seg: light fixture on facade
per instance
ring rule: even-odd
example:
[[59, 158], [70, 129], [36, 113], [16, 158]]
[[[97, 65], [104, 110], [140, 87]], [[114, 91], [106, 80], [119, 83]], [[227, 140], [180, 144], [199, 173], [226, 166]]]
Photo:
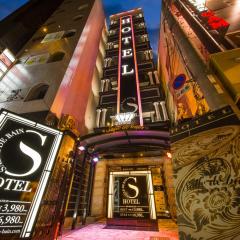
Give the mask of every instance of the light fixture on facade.
[[130, 124], [134, 117], [135, 117], [135, 113], [131, 112], [128, 112], [124, 113], [120, 113], [116, 115], [115, 114], [115, 119], [118, 125], [129, 124]]
[[81, 145], [82, 146], [80, 146], [77, 148], [81, 151], [84, 151], [85, 149], [85, 147]]
[[172, 158], [172, 154], [169, 152], [166, 153], [166, 154], [168, 158]]
[[5, 49], [3, 52], [4, 55], [6, 55], [8, 59], [12, 62], [14, 62], [16, 59], [14, 55], [13, 55], [9, 49]]
[[99, 161], [99, 157], [95, 156], [96, 157], [93, 157], [92, 161], [93, 159], [93, 162], [97, 163]]

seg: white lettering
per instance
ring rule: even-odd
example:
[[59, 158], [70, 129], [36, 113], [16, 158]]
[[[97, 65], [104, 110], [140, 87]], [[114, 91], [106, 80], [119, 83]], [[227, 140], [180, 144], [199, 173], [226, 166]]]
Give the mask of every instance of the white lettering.
[[121, 56], [124, 58], [132, 56], [132, 49], [125, 49], [123, 50], [122, 51], [123, 55]]
[[134, 109], [133, 113], [135, 113], [138, 109], [138, 105], [134, 103], [131, 103], [127, 102], [127, 105], [133, 107], [134, 107]]
[[130, 70], [132, 71], [127, 71], [128, 65], [122, 65], [123, 70], [122, 75], [127, 75], [134, 74], [134, 69]]
[[29, 189], [29, 186], [30, 182], [28, 181], [19, 180], [15, 179], [11, 179], [9, 178], [5, 179], [1, 177], [0, 178], [0, 188], [4, 188], [3, 189], [8, 191], [13, 190], [11, 191], [27, 192], [31, 192], [32, 190], [32, 188]]
[[0, 182], [1, 180], [0, 185], [0, 189], [4, 184], [4, 180], [1, 176], [0, 178]]
[[[133, 185], [128, 183], [128, 187], [132, 189], [136, 192], [134, 196], [129, 196], [129, 198], [136, 198], [139, 194], [139, 190], [137, 186]], [[136, 177], [129, 177], [130, 180], [130, 178], [134, 180], [136, 184], [137, 180]]]
[[123, 27], [121, 31], [123, 32], [121, 33], [125, 33], [123, 34], [127, 33], [131, 31], [131, 27], [124, 27], [124, 29]]
[[122, 23], [123, 25], [129, 23], [130, 23], [130, 18], [124, 18], [126, 19], [122, 19]]
[[130, 41], [129, 41], [131, 38], [131, 36], [127, 36], [129, 37], [123, 37], [122, 40], [122, 42], [123, 40], [125, 45], [130, 44]]
[[[36, 171], [39, 167], [41, 163], [42, 159], [40, 154], [36, 151], [30, 147], [25, 144], [21, 141], [19, 145], [20, 149], [23, 153], [31, 158], [33, 162], [33, 166], [32, 167], [28, 172], [21, 174], [17, 174], [10, 172], [6, 170], [5, 173], [6, 174], [12, 176], [22, 177], [30, 175]], [[45, 142], [47, 137], [45, 136], [44, 136], [38, 132], [32, 130], [28, 130], [25, 132], [30, 132], [35, 134], [39, 136], [41, 140], [41, 145], [43, 146]]]
[[17, 180], [13, 180], [16, 182], [15, 187], [11, 190], [16, 191], [32, 192], [30, 191], [33, 189], [27, 189], [30, 182], [26, 181]]

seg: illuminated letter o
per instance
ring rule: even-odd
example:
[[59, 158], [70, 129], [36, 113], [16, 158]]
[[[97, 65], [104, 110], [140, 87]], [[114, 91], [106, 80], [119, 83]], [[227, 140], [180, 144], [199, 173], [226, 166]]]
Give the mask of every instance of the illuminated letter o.
[[122, 33], [127, 33], [131, 31], [131, 27], [126, 27], [122, 28]]

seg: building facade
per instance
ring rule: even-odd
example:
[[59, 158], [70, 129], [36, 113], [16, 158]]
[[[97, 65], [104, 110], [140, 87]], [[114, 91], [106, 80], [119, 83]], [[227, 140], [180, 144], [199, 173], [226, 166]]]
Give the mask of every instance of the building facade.
[[[97, 80], [101, 75], [101, 68], [104, 51], [103, 47], [105, 35], [104, 15], [101, 3], [100, 1], [75, 1], [73, 2], [63, 1], [57, 8], [53, 10], [48, 19], [42, 24], [26, 44], [22, 48], [15, 57], [14, 62], [11, 66], [2, 73], [0, 86], [1, 90], [0, 101], [0, 107], [26, 116], [42, 122], [48, 121], [53, 123], [64, 115], [70, 115], [75, 124], [71, 127], [79, 131], [87, 131], [92, 127], [88, 117], [93, 108], [97, 98]], [[78, 89], [86, 89], [82, 94], [75, 94]], [[72, 102], [82, 102], [77, 109]], [[85, 54], [87, 50], [89, 54]]]
[[238, 207], [233, 203], [240, 200], [235, 195], [239, 188], [239, 143], [239, 105], [238, 94], [239, 90], [236, 69], [239, 64], [237, 58], [239, 50], [237, 38], [239, 31], [238, 19], [239, 1], [202, 1], [182, 0], [170, 1], [166, 0], [162, 2], [161, 31], [159, 45], [159, 66], [160, 78], [165, 88], [172, 126], [170, 132], [171, 147], [177, 210], [177, 220], [180, 239], [238, 239], [240, 234], [238, 224]]
[[[170, 159], [166, 156], [169, 149], [169, 118], [165, 103], [165, 96], [157, 72], [144, 19], [144, 12], [140, 9], [135, 9], [111, 16], [102, 77], [99, 95], [99, 101], [96, 111], [96, 120], [94, 130], [91, 134], [81, 136], [79, 146], [81, 168], [86, 172], [75, 175], [68, 205], [65, 227], [70, 226], [74, 227], [87, 221], [93, 221], [100, 218], [107, 218], [107, 226], [113, 226], [131, 225], [135, 227], [157, 229], [157, 218], [176, 218], [176, 213]], [[99, 163], [93, 163], [99, 159]]]
[[[11, 180], [29, 183], [30, 188], [21, 189], [19, 196], [14, 195], [14, 189], [10, 194], [6, 188], [1, 190], [1, 204], [8, 202], [9, 207], [15, 208], [12, 199], [19, 203], [23, 212], [15, 212], [14, 218], [18, 224], [13, 223], [10, 228], [4, 217], [4, 225], [1, 229], [4, 239], [21, 238], [42, 239], [55, 239], [63, 223], [72, 183], [73, 169], [82, 164], [77, 161], [76, 145], [80, 133], [86, 134], [93, 129], [95, 122], [95, 110], [99, 97], [99, 89], [102, 72], [103, 58], [105, 54], [106, 29], [105, 24], [105, 18], [101, 1], [72, 1], [67, 0], [63, 1], [54, 1], [54, 9], [44, 1], [33, 1], [12, 15], [22, 16], [22, 21], [27, 21], [29, 16], [40, 14], [42, 9], [49, 7], [42, 19], [33, 23], [32, 30], [19, 33], [25, 40], [18, 46], [11, 42], [12, 38], [6, 34], [4, 39], [10, 42], [5, 41], [3, 50], [0, 55], [0, 108], [6, 109], [1, 111], [2, 116], [7, 118], [8, 114], [22, 123], [27, 122], [29, 126], [21, 126], [21, 132], [16, 131], [14, 124], [7, 127], [11, 134], [6, 136], [5, 132], [1, 130], [1, 140], [6, 142], [1, 153], [1, 181], [8, 179], [7, 168], [11, 168], [11, 164], [32, 167], [30, 159], [34, 160], [34, 156], [38, 156], [38, 163], [37, 168], [43, 168], [45, 152], [44, 148], [55, 146], [59, 150], [55, 156], [55, 163], [51, 167], [51, 176], [44, 178], [45, 174], [40, 177], [30, 172], [30, 177], [19, 175], [20, 180]], [[35, 149], [35, 154], [30, 154], [27, 160], [20, 147], [20, 154], [17, 153], [20, 143], [13, 147], [15, 140], [7, 142], [6, 137], [16, 137], [20, 132], [22, 140], [29, 148]], [[58, 143], [49, 141], [52, 136], [45, 134], [48, 132], [57, 133], [56, 127], [65, 133], [58, 139]], [[42, 179], [48, 183], [43, 195], [39, 194]], [[5, 153], [9, 147], [17, 156], [9, 159]], [[41, 123], [37, 129], [30, 128], [34, 125], [38, 126], [34, 121]], [[56, 129], [50, 130], [49, 126]], [[42, 126], [46, 133], [42, 132]], [[40, 142], [40, 148], [36, 149]], [[19, 115], [14, 116], [13, 112]]]

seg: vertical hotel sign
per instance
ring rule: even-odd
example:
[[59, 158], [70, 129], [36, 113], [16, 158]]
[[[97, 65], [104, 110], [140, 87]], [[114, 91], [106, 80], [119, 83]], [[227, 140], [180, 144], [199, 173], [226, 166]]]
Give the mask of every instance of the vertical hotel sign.
[[[138, 71], [135, 42], [133, 21], [132, 16], [128, 15], [120, 18], [119, 44], [119, 55], [118, 59], [119, 64], [118, 69], [118, 85], [117, 108], [117, 114], [119, 115], [129, 113], [135, 114], [134, 122], [143, 126], [142, 110], [141, 103], [140, 91]], [[138, 114], [138, 120], [136, 117]]]
[[0, 114], [0, 238], [11, 237], [15, 239], [30, 238], [33, 232], [34, 226], [38, 216], [39, 210], [48, 182], [62, 138], [62, 132], [23, 118], [19, 116], [3, 110]]

